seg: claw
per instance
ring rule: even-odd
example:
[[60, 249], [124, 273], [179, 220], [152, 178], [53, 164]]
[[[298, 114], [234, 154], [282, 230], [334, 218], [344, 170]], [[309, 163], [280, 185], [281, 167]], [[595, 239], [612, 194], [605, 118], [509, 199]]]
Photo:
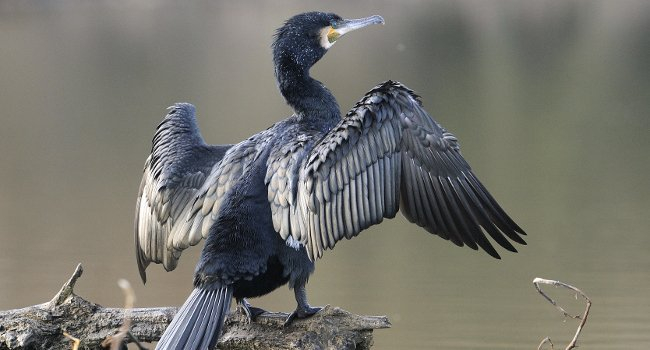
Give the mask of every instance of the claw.
[[240, 299], [242, 300], [238, 300], [243, 310], [247, 317], [247, 323], [250, 323], [254, 321], [260, 315], [266, 312], [266, 310], [259, 308], [251, 306], [251, 304], [244, 298]]
[[287, 317], [286, 321], [285, 319], [284, 327], [288, 327], [291, 323], [297, 319], [303, 319], [312, 316], [324, 308], [320, 307], [311, 307], [307, 305], [306, 307], [299, 307]]

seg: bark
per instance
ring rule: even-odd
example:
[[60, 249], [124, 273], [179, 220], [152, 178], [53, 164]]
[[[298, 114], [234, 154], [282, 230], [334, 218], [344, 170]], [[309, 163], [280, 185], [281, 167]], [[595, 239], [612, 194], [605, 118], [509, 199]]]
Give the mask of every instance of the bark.
[[[141, 342], [153, 342], [159, 338], [178, 309], [173, 307], [122, 309], [124, 308], [106, 308], [77, 296], [72, 289], [83, 271], [80, 264], [72, 276], [50, 302], [14, 310], [0, 311], [0, 349], [73, 349], [73, 342], [63, 332], [81, 340], [78, 349], [102, 349], [102, 343], [106, 344], [118, 331], [128, 318], [130, 325], [130, 336], [125, 337], [125, 342], [133, 342], [135, 338]], [[363, 316], [355, 315], [336, 307], [327, 307], [306, 320], [298, 320], [288, 327], [283, 327], [284, 320], [288, 315], [284, 313], [267, 313], [260, 315], [253, 323], [248, 323], [243, 313], [239, 310], [229, 315], [217, 348], [230, 350], [257, 349], [369, 349], [372, 345], [372, 329], [389, 328], [390, 324], [386, 316]]]

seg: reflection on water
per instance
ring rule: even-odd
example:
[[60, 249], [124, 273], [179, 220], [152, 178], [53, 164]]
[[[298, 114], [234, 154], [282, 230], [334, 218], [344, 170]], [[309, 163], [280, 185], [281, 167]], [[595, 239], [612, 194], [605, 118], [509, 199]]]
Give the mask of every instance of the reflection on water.
[[[529, 245], [499, 261], [431, 236], [398, 217], [326, 253], [309, 285], [312, 304], [335, 304], [357, 313], [388, 314], [395, 327], [377, 332], [375, 348], [515, 349], [532, 348], [548, 334], [558, 345], [571, 339], [575, 324], [566, 322], [536, 294], [530, 283], [535, 276], [560, 279], [578, 285], [595, 303], [580, 345], [590, 349], [646, 349], [650, 343], [650, 282], [649, 187], [650, 9], [647, 2], [464, 1], [427, 3], [328, 3], [328, 9], [351, 18], [381, 13], [387, 24], [347, 36], [312, 71], [334, 91], [344, 109], [375, 84], [388, 78], [400, 80], [418, 92], [433, 115], [460, 138], [464, 154], [480, 178], [527, 232]], [[132, 243], [133, 206], [142, 168], [155, 127], [170, 103], [183, 100], [196, 104], [203, 133], [213, 143], [235, 143], [289, 114], [274, 85], [269, 47], [273, 30], [292, 14], [324, 6], [320, 4], [235, 4], [196, 1], [181, 7], [172, 2], [104, 2], [85, 4], [66, 0], [46, 3], [9, 1], [0, 3], [0, 73], [2, 117], [0, 136], [0, 310], [48, 301], [80, 261], [87, 270], [76, 291], [89, 299], [111, 307], [123, 304], [115, 281], [121, 277], [138, 282]], [[178, 305], [186, 298], [199, 249], [186, 252], [176, 272], [166, 274], [157, 266], [150, 267], [148, 286], [136, 284], [139, 306]], [[292, 310], [292, 294], [283, 289], [254, 302], [271, 310]]]

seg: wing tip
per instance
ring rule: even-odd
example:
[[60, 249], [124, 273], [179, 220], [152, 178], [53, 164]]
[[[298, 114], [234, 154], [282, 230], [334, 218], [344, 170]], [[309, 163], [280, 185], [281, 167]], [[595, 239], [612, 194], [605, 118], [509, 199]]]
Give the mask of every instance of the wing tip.
[[[140, 245], [137, 226], [137, 220], [136, 221], [135, 241], [136, 259], [137, 263], [140, 277], [145, 285], [147, 280], [146, 273], [146, 269], [149, 265], [149, 261], [145, 257]], [[137, 219], [137, 215], [136, 218]]]
[[195, 106], [193, 104], [185, 102], [177, 102], [172, 105], [168, 107], [167, 106], [168, 113], [169, 114], [167, 115], [176, 113], [177, 110], [182, 110], [182, 111], [190, 114], [194, 114], [196, 110]]
[[[509, 238], [516, 243], [521, 244], [519, 245], [526, 246], [527, 242], [517, 234], [521, 234], [525, 235], [524, 231], [516, 230], [514, 231], [513, 231], [512, 235], [505, 235]], [[499, 243], [501, 247], [502, 247], [508, 251], [513, 253], [517, 253], [519, 252], [516, 247], [510, 244], [506, 245]], [[495, 257], [495, 258], [500, 259], [499, 257]], [[506, 242], [510, 243], [509, 241]]]
[[141, 251], [138, 251], [137, 257], [137, 261], [139, 273], [141, 279], [144, 285], [147, 281], [146, 270], [149, 264], [149, 261], [145, 260], [143, 256]]
[[505, 232], [507, 237], [511, 239], [513, 241], [519, 244], [523, 245], [527, 245], [527, 242], [520, 236], [527, 236], [527, 234], [520, 229], [514, 229], [510, 232]]
[[147, 279], [146, 273], [145, 269], [141, 268], [139, 271], [140, 276], [143, 283], [144, 284], [146, 285]]
[[488, 246], [490, 247], [485, 247], [482, 245], [479, 246], [482, 248], [483, 252], [484, 251], [489, 255], [494, 258], [498, 260], [500, 260], [502, 259], [499, 253], [488, 243]]

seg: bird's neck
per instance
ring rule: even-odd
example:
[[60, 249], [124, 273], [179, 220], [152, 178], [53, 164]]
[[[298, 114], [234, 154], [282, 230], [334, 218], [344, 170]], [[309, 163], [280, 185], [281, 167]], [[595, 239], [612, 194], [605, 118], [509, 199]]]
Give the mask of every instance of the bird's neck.
[[329, 90], [320, 82], [310, 76], [308, 69], [285, 69], [290, 68], [285, 65], [282, 69], [276, 72], [280, 92], [299, 118], [305, 122], [326, 128], [332, 128], [341, 118], [339, 107], [335, 98]]

